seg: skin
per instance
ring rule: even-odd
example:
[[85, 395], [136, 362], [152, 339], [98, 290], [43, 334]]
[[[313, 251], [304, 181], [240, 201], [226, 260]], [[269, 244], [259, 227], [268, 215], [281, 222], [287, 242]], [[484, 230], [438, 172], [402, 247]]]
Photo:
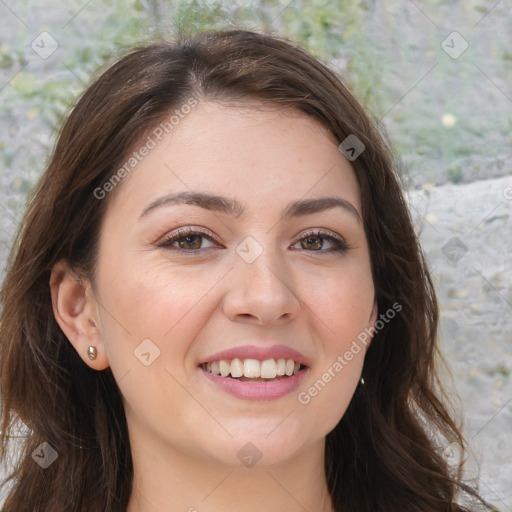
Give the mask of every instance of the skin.
[[[155, 147], [105, 200], [110, 201], [102, 224], [95, 279], [78, 278], [62, 261], [54, 267], [51, 284], [55, 318], [86, 364], [98, 371], [110, 366], [123, 394], [135, 471], [134, 490], [127, 512], [216, 511], [236, 512], [331, 510], [324, 473], [325, 437], [341, 419], [358, 384], [364, 359], [365, 347], [305, 405], [296, 396], [314, 384], [348, 350], [358, 334], [376, 322], [369, 252], [362, 222], [351, 211], [338, 207], [286, 220], [281, 219], [281, 210], [291, 201], [335, 195], [351, 203], [362, 217], [359, 185], [350, 164], [338, 149], [336, 140], [317, 121], [294, 109], [263, 107], [255, 103], [228, 105], [213, 101], [200, 103]], [[297, 391], [271, 401], [249, 401], [236, 398], [208, 383], [197, 365], [215, 352], [242, 345], [270, 346], [277, 343], [293, 347], [309, 359], [311, 366]], [[145, 208], [164, 194], [193, 190], [226, 196], [243, 204], [246, 210], [239, 217], [186, 204], [161, 206], [140, 217]], [[181, 239], [182, 253], [158, 245], [165, 236], [186, 225], [210, 231], [215, 241], [204, 238]], [[350, 247], [349, 251], [329, 252], [333, 245], [328, 238], [304, 238], [304, 230], [323, 229], [343, 238]], [[156, 344], [161, 354], [147, 367], [133, 354], [144, 338]], [[249, 264], [235, 250], [250, 235], [264, 252]], [[241, 463], [236, 453], [251, 442], [262, 456], [252, 468]], [[93, 362], [86, 357], [89, 345], [97, 346], [98, 356]], [[186, 254], [184, 248], [201, 248], [194, 254]]]

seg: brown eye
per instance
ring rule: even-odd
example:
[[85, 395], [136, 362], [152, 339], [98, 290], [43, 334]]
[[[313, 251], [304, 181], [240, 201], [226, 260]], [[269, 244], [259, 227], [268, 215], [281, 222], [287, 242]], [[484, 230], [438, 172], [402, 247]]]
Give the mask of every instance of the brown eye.
[[322, 237], [316, 236], [311, 236], [304, 239], [300, 242], [303, 249], [310, 249], [317, 250], [322, 248], [323, 246], [323, 241]]
[[188, 235], [190, 236], [183, 237], [175, 240], [178, 244], [179, 248], [183, 249], [187, 249], [191, 250], [200, 249], [202, 244], [202, 235]]
[[296, 243], [291, 247], [294, 247], [300, 244], [300, 247], [295, 247], [298, 249], [302, 249], [309, 252], [316, 252], [321, 254], [346, 252], [351, 248], [340, 236], [334, 233], [314, 230], [303, 234], [302, 238], [298, 239]]
[[200, 231], [189, 228], [182, 228], [168, 235], [157, 244], [157, 246], [170, 251], [180, 252], [184, 254], [189, 253], [200, 252], [215, 247], [215, 242], [212, 236]]

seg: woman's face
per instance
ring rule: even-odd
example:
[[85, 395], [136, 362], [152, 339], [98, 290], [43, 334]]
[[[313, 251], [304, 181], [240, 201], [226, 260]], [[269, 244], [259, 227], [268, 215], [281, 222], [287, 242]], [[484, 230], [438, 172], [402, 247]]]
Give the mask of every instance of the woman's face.
[[338, 149], [336, 142], [320, 124], [296, 110], [264, 108], [255, 104], [227, 107], [215, 102], [200, 103], [160, 139], [137, 164], [112, 193], [102, 225], [94, 292], [98, 305], [98, 326], [102, 347], [122, 393], [133, 446], [153, 450], [155, 454], [174, 453], [225, 464], [248, 464], [250, 456], [260, 464], [272, 464], [288, 460], [320, 445], [342, 417], [358, 384], [366, 349], [357, 336], [375, 322], [374, 293], [368, 248], [363, 227], [359, 186], [351, 166]]

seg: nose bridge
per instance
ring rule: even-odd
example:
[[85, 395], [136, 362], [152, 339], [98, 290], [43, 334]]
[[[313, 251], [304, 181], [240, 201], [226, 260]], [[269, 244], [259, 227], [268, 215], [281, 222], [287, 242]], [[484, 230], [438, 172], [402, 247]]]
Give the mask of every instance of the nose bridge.
[[296, 313], [298, 308], [298, 301], [293, 289], [293, 276], [283, 257], [279, 252], [274, 243], [271, 236], [261, 236], [257, 238], [253, 236], [248, 236], [237, 246], [234, 268], [232, 285], [225, 304], [226, 313], [233, 318], [238, 315], [250, 315], [257, 318], [263, 323]]
[[240, 243], [236, 250], [239, 259], [236, 261], [235, 266], [244, 276], [248, 281], [252, 282], [253, 287], [258, 288], [260, 283], [267, 285], [265, 289], [270, 285], [276, 287], [289, 289], [290, 285], [288, 283], [290, 276], [285, 264], [275, 245], [271, 236], [263, 236], [259, 235], [257, 240], [254, 236], [249, 236]]

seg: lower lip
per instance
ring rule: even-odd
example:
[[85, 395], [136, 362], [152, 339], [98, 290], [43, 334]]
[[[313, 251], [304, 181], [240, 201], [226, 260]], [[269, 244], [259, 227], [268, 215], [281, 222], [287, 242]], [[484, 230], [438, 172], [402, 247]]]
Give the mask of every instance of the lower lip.
[[223, 391], [236, 397], [244, 400], [263, 401], [277, 399], [290, 393], [296, 389], [310, 368], [306, 368], [287, 378], [271, 382], [244, 382], [228, 377], [223, 377], [211, 373], [199, 368], [199, 371], [211, 382]]

